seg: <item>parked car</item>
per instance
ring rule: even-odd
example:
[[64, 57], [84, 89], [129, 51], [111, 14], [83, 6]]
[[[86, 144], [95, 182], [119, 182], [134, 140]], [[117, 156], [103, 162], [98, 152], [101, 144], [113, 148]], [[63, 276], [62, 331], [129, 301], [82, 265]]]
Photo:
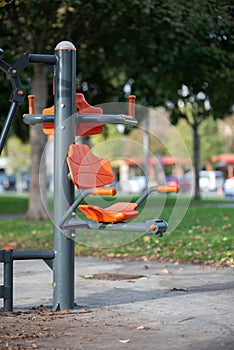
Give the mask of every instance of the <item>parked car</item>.
[[186, 177], [187, 176], [179, 177], [172, 175], [168, 175], [170, 176], [166, 176], [166, 185], [171, 186], [179, 186], [180, 193], [181, 192], [187, 192], [191, 190], [192, 184]]
[[234, 177], [231, 178], [227, 179], [226, 179], [223, 186], [223, 189], [225, 196], [234, 196]]
[[[31, 175], [30, 173], [26, 173], [21, 175], [21, 182], [20, 187], [23, 192], [27, 192], [30, 191], [30, 187]], [[52, 180], [52, 175], [47, 174], [47, 190], [51, 190]]]
[[5, 173], [0, 173], [0, 192], [3, 192], [7, 190], [9, 186], [9, 182], [8, 178]]
[[15, 175], [7, 175], [9, 182], [9, 186], [7, 190], [10, 191], [15, 191], [16, 189], [16, 179]]
[[145, 176], [136, 176], [124, 181], [123, 180], [120, 184], [121, 186], [121, 190], [126, 193], [140, 193], [144, 191], [147, 187], [147, 183], [146, 178]]
[[214, 191], [218, 190], [218, 189], [223, 187], [224, 181], [224, 176], [222, 171], [207, 171], [201, 170], [199, 173], [199, 184], [201, 191], [205, 192]]
[[25, 192], [29, 191], [30, 187], [30, 176], [31, 178], [30, 174], [22, 174], [21, 179], [21, 188], [23, 192]]
[[15, 189], [16, 180], [14, 175], [8, 175], [8, 174], [4, 172], [0, 172], [0, 192], [10, 191], [14, 191]]

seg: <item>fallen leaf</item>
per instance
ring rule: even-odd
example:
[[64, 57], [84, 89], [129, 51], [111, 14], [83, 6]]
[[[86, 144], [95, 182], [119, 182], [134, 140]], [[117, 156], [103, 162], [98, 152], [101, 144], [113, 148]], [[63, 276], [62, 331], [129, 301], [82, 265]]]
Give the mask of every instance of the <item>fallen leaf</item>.
[[130, 340], [129, 339], [123, 340], [119, 339], [118, 341], [121, 343], [125, 343], [123, 344], [130, 342]]
[[79, 309], [78, 312], [79, 313], [90, 313], [91, 311], [90, 310], [86, 308], [81, 308], [83, 309]]
[[166, 269], [167, 268], [163, 269], [159, 272], [161, 273], [168, 274], [170, 272]]
[[82, 276], [83, 278], [88, 279], [92, 279], [93, 277], [93, 275], [89, 274]]
[[115, 254], [113, 253], [108, 253], [106, 256], [109, 258], [114, 258], [115, 256]]
[[139, 330], [143, 330], [145, 328], [142, 324], [142, 326], [139, 326], [135, 329]]

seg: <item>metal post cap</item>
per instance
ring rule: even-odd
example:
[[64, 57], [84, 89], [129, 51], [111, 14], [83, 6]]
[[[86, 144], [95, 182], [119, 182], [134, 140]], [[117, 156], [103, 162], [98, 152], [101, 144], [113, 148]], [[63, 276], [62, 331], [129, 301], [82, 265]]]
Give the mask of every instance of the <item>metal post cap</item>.
[[76, 50], [76, 48], [71, 42], [67, 41], [61, 41], [60, 44], [59, 42], [55, 48], [55, 50]]

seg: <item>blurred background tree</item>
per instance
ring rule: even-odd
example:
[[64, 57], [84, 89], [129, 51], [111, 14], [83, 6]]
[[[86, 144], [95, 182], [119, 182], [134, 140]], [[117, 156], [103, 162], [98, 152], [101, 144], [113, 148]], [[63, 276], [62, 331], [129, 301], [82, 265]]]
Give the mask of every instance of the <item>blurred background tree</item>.
[[[118, 96], [117, 91], [123, 91], [122, 87], [127, 79], [116, 62], [120, 62], [113, 49], [116, 44], [124, 46], [124, 42], [130, 32], [134, 31], [143, 6], [142, 1], [134, 1], [129, 4], [113, 1], [82, 1], [78, 0], [64, 1], [53, 1], [45, 0], [40, 2], [33, 0], [18, 1], [14, 0], [1, 7], [0, 18], [1, 35], [0, 44], [6, 52], [5, 59], [13, 64], [26, 50], [35, 53], [52, 53], [58, 42], [66, 39], [74, 42], [78, 51], [78, 65], [77, 88], [85, 93], [90, 103], [102, 102]], [[42, 132], [41, 125], [30, 126], [31, 162], [31, 184], [28, 210], [26, 217], [32, 219], [41, 219], [46, 217], [41, 198], [41, 191], [46, 191], [46, 178], [40, 182], [41, 186], [39, 188], [39, 176], [42, 180], [44, 168], [42, 154], [44, 150], [46, 139]], [[27, 72], [32, 76], [32, 82], [27, 88], [28, 92], [35, 95], [35, 112], [40, 113], [47, 105], [52, 89], [48, 90], [48, 72], [44, 66], [32, 65]], [[14, 125], [14, 129], [22, 139], [25, 139], [25, 126], [20, 133], [17, 125], [18, 117]], [[7, 93], [10, 95], [10, 91], [6, 87], [2, 95], [5, 102]], [[1, 116], [6, 114], [6, 103], [4, 102], [2, 107]]]
[[[77, 48], [78, 59], [77, 90], [84, 93], [89, 103], [94, 104], [112, 101], [122, 101], [127, 97], [123, 87], [129, 84], [131, 92], [137, 95], [138, 103], [148, 106], [164, 105], [170, 107], [172, 123], [176, 123], [182, 118], [188, 121], [194, 131], [194, 162], [197, 177], [200, 165], [200, 126], [207, 117], [222, 118], [232, 111], [234, 96], [233, 90], [234, 76], [233, 64], [234, 60], [234, 5], [232, 1], [216, 0], [201, 0], [190, 2], [183, 0], [154, 1], [142, 0], [121, 1], [107, 0], [75, 0], [59, 1], [13, 0], [0, 9], [1, 31], [0, 46], [5, 49], [7, 61], [13, 63], [25, 51], [36, 53], [52, 53], [57, 43], [63, 40], [71, 40]], [[46, 141], [39, 125], [30, 129], [30, 138], [32, 153], [36, 155], [32, 160], [33, 178], [28, 215], [28, 217], [45, 217], [37, 186], [41, 155]], [[27, 85], [27, 91], [36, 95], [36, 112], [40, 112], [51, 100], [52, 89], [47, 90], [51, 82], [45, 69], [34, 65], [26, 71], [32, 77], [32, 83]], [[198, 96], [204, 94], [205, 100], [209, 102], [209, 108], [199, 109], [199, 121], [194, 118], [193, 125], [182, 107], [181, 100], [188, 98], [187, 104], [193, 102], [188, 100], [192, 96]], [[1, 90], [1, 117], [5, 115], [7, 90], [4, 84], [4, 91]], [[182, 85], [188, 88], [188, 96], [181, 96]], [[196, 177], [196, 198], [200, 198], [199, 185]], [[26, 76], [22, 74], [22, 83], [27, 84]], [[25, 128], [20, 135], [25, 135]], [[194, 101], [193, 110], [197, 108]]]

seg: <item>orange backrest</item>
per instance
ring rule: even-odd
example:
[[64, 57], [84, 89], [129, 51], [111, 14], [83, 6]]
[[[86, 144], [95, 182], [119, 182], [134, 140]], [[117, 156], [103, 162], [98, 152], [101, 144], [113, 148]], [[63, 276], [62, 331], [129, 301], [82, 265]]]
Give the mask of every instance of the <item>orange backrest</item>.
[[104, 186], [109, 184], [114, 181], [114, 176], [109, 160], [105, 158], [98, 157], [93, 154], [88, 146], [83, 144], [71, 144], [68, 151], [67, 162], [73, 183], [75, 184], [78, 189], [85, 189]]
[[[90, 106], [85, 99], [83, 94], [81, 93], [76, 93], [76, 104], [77, 112], [80, 114], [103, 114], [103, 112], [102, 108]], [[78, 136], [83, 135], [83, 136], [90, 135], [98, 134], [102, 132], [103, 126], [100, 124], [79, 124], [79, 125], [76, 131], [76, 135]]]
[[[43, 126], [43, 130], [44, 134], [48, 135], [47, 136], [55, 134], [54, 133], [54, 123], [44, 123]], [[51, 106], [53, 107], [43, 109], [43, 114], [54, 114], [54, 106]]]
[[[76, 108], [78, 113], [81, 114], [103, 114], [103, 112], [102, 108], [90, 106], [85, 99], [83, 94], [81, 93], [76, 93]], [[102, 132], [103, 126], [100, 124], [89, 124], [82, 123], [78, 125], [76, 132], [76, 136], [84, 136], [98, 134]], [[47, 135], [53, 135], [54, 133], [54, 123], [44, 123], [43, 126], [43, 132]], [[53, 107], [43, 109], [43, 114], [54, 114], [54, 106], [51, 106]]]

